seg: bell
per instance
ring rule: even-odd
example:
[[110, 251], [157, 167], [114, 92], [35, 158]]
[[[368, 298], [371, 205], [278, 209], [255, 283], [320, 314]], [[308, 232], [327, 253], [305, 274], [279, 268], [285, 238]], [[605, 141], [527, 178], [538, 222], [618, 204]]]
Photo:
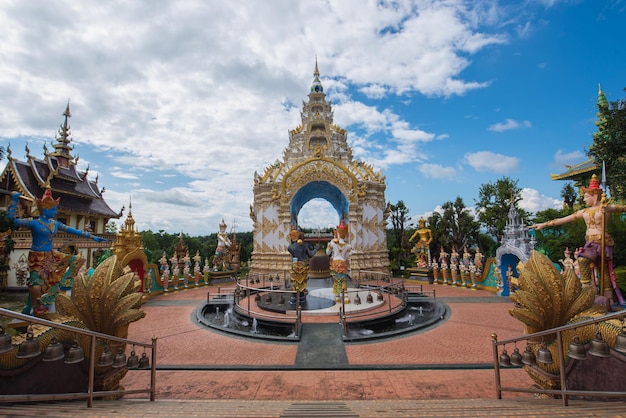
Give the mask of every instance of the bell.
[[261, 296], [260, 293], [256, 293], [255, 296], [255, 301], [258, 302], [261, 300]]
[[602, 334], [598, 331], [595, 338], [591, 340], [590, 344], [589, 353], [590, 354], [597, 357], [606, 358], [611, 356], [609, 347], [607, 342], [603, 340]]
[[529, 345], [527, 345], [525, 350], [523, 354], [522, 355], [522, 363], [526, 365], [535, 365], [536, 363], [536, 358], [534, 353]]
[[13, 348], [12, 343], [12, 339], [10, 335], [5, 333], [5, 332], [4, 328], [0, 325], [0, 354], [5, 353], [12, 350]]
[[64, 349], [62, 345], [58, 341], [57, 337], [54, 336], [49, 344], [44, 351], [44, 355], [43, 356], [42, 361], [51, 362], [59, 360], [64, 358]]
[[511, 360], [509, 355], [508, 354], [506, 349], [505, 348], [500, 356], [500, 365], [504, 367], [508, 367], [511, 366]]
[[552, 354], [549, 349], [548, 349], [544, 343], [543, 342], [537, 353], [537, 361], [542, 363], [545, 364], [553, 364], [553, 361]]
[[268, 294], [265, 300], [266, 303], [272, 303], [272, 295], [270, 294]]
[[144, 352], [139, 360], [138, 367], [138, 369], [148, 369], [150, 368], [150, 364], [149, 359], [146, 353]]
[[115, 355], [114, 360], [112, 367], [115, 368], [121, 368], [126, 366], [127, 360], [126, 356], [124, 352], [120, 346], [118, 350], [117, 354]]
[[136, 354], [134, 350], [132, 350], [130, 355], [128, 358], [126, 366], [129, 369], [137, 369], [139, 365], [139, 358]]
[[368, 292], [366, 299], [366, 302], [370, 304], [373, 303], [373, 297], [371, 293], [372, 292]]
[[575, 335], [569, 344], [568, 349], [568, 357], [579, 360], [587, 360], [587, 352], [584, 346], [584, 344], [580, 343], [579, 339], [577, 335]]
[[354, 299], [354, 304], [356, 305], [360, 305], [362, 303], [360, 297], [357, 293]]
[[40, 346], [39, 345], [39, 341], [34, 339], [34, 335], [30, 329], [27, 333], [27, 339], [19, 345], [17, 354], [15, 358], [22, 359], [26, 359], [35, 357], [41, 354]]
[[626, 332], [623, 328], [622, 331], [616, 336], [616, 340], [614, 348], [617, 351], [623, 354], [626, 354]]
[[285, 303], [285, 299], [283, 294], [281, 293], [278, 300], [278, 305], [284, 305]]
[[80, 346], [77, 340], [75, 340], [72, 346], [69, 350], [64, 362], [66, 364], [72, 364], [82, 362], [84, 359], [84, 351]]
[[510, 356], [510, 361], [511, 365], [516, 366], [520, 366], [523, 364], [522, 361], [522, 355], [517, 347], [515, 347], [513, 352]]
[[114, 356], [110, 349], [108, 345], [105, 345], [105, 346], [101, 355], [98, 361], [97, 366], [103, 367], [107, 367], [113, 365]]
[[384, 299], [382, 292], [378, 292], [377, 299], [379, 301], [383, 301]]

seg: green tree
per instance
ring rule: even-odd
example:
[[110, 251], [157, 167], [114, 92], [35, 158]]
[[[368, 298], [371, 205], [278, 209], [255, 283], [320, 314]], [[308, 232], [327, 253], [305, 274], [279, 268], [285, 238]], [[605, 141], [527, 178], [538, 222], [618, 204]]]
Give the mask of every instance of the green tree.
[[118, 230], [117, 224], [115, 222], [111, 221], [105, 225], [105, 233], [117, 234]]
[[560, 196], [563, 198], [564, 204], [571, 212], [574, 208], [577, 198], [577, 194], [575, 189], [572, 184], [568, 182], [562, 188]]
[[443, 212], [438, 227], [447, 232], [440, 235], [447, 238], [447, 242], [443, 245], [448, 248], [453, 246], [459, 250], [466, 246], [471, 246], [475, 244], [478, 238], [479, 224], [474, 217], [466, 207], [461, 197], [457, 197], [454, 202], [448, 201], [442, 205]]
[[594, 159], [598, 165], [604, 163], [606, 168], [606, 173], [607, 183], [610, 187], [612, 197], [623, 200], [626, 199], [626, 100], [622, 99], [608, 103], [601, 89], [598, 98], [598, 119], [596, 123], [598, 130], [594, 134], [593, 144], [588, 148], [588, 155]]
[[[573, 253], [576, 248], [582, 246], [585, 241], [586, 223], [581, 220], [577, 222], [572, 222], [565, 224], [544, 229], [540, 231], [536, 231], [537, 247], [545, 254], [555, 262], [562, 258], [565, 249], [569, 248]], [[563, 217], [574, 212], [568, 208], [558, 210], [550, 208], [536, 213], [534, 218], [533, 223], [540, 223]]]
[[482, 226], [486, 228], [488, 233], [495, 237], [499, 243], [501, 242], [507, 221], [511, 203], [515, 206], [522, 222], [526, 221], [529, 217], [528, 213], [518, 207], [518, 203], [521, 199], [521, 189], [518, 185], [518, 180], [513, 180], [506, 176], [493, 183], [491, 182], [481, 185], [479, 192], [479, 196], [475, 203], [478, 210], [478, 220]]
[[408, 214], [409, 210], [406, 206], [404, 202], [401, 200], [394, 205], [389, 203], [390, 216], [392, 224], [393, 240], [390, 244], [391, 244], [390, 250], [392, 258], [399, 266], [408, 258], [408, 249], [409, 251], [405, 230], [406, 225], [408, 221]]

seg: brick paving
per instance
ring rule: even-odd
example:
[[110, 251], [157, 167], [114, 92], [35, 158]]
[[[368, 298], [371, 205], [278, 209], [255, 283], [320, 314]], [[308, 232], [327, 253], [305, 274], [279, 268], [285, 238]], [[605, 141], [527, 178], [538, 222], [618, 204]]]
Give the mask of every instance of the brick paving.
[[[193, 312], [206, 301], [207, 291], [216, 292], [215, 288], [199, 287], [157, 296], [143, 306], [146, 317], [130, 326], [129, 339], [148, 342], [153, 335], [158, 338], [157, 361], [157, 399], [252, 400], [309, 400], [394, 400], [495, 398], [495, 380], [492, 362], [491, 334], [496, 333], [501, 340], [523, 335], [523, 325], [507, 313], [513, 304], [506, 298], [497, 297], [493, 292], [449, 286], [424, 284], [424, 291], [436, 290], [437, 298], [450, 308], [450, 316], [438, 326], [421, 332], [373, 342], [345, 343], [349, 367], [336, 370], [296, 370], [294, 365], [298, 348], [297, 343], [280, 343], [246, 339], [220, 334], [192, 321]], [[507, 369], [502, 371], [502, 385], [512, 387], [528, 387], [533, 383], [522, 369]], [[122, 382], [126, 389], [146, 388], [149, 384], [149, 374], [145, 371], [130, 371]], [[506, 398], [530, 397], [526, 394], [505, 393]], [[186, 370], [175, 370], [167, 365]]]

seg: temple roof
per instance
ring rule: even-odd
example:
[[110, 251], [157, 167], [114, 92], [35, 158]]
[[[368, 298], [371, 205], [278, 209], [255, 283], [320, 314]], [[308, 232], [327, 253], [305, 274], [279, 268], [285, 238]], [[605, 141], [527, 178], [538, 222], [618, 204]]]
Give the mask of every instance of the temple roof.
[[596, 162], [592, 158], [585, 161], [572, 166], [566, 166], [567, 169], [568, 170], [560, 174], [551, 174], [551, 180], [569, 180], [578, 181], [583, 180], [587, 181], [593, 173], [597, 173], [600, 168]]
[[65, 118], [58, 137], [54, 152], [48, 153], [44, 145], [44, 159], [36, 158], [30, 154], [30, 150], [26, 146], [27, 156], [27, 161], [21, 161], [11, 156], [11, 148], [7, 148], [8, 163], [0, 176], [0, 183], [5, 187], [7, 192], [18, 191], [27, 198], [38, 199], [42, 197], [48, 184], [55, 198], [61, 198], [58, 208], [59, 211], [70, 212], [114, 218], [122, 217], [122, 212], [117, 213], [111, 209], [104, 199], [102, 193], [97, 183], [97, 177], [94, 182], [88, 178], [88, 169], [82, 172], [77, 169], [76, 160], [69, 152], [72, 148], [70, 144], [68, 118], [70, 117], [69, 104], [63, 114]]

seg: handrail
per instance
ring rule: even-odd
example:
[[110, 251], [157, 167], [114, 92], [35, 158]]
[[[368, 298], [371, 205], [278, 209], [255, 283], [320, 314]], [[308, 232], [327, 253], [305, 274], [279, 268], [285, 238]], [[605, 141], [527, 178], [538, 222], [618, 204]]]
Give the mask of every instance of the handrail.
[[[144, 343], [94, 331], [54, 322], [45, 319], [24, 314], [0, 308], [0, 316], [5, 316], [27, 322], [46, 326], [57, 329], [61, 329], [75, 333], [90, 336], [91, 340], [89, 366], [89, 376], [88, 389], [86, 393], [47, 394], [5, 395], [0, 395], [0, 403], [5, 402], [25, 402], [55, 400], [70, 400], [87, 398], [87, 408], [93, 407], [93, 401], [94, 397], [106, 397], [114, 395], [118, 395], [142, 393], [150, 393], [150, 401], [154, 401], [156, 392], [156, 360], [157, 336], [152, 337], [151, 343]], [[115, 341], [123, 343], [152, 349], [151, 350], [151, 363], [150, 386], [148, 389], [123, 390], [111, 391], [94, 391], [95, 367], [95, 350], [97, 339], [103, 339], [109, 341]]]
[[[492, 345], [493, 349], [496, 393], [497, 399], [502, 399], [502, 392], [506, 391], [511, 392], [519, 392], [540, 394], [561, 395], [564, 406], [568, 406], [568, 399], [569, 395], [588, 396], [619, 397], [626, 397], [626, 392], [592, 391], [594, 390], [570, 390], [566, 388], [565, 367], [565, 361], [563, 353], [563, 349], [562, 332], [614, 319], [626, 318], [626, 311], [620, 311], [614, 313], [608, 314], [601, 317], [595, 318], [529, 334], [519, 337], [498, 341], [496, 333], [492, 334]], [[504, 387], [501, 385], [498, 346], [536, 338], [556, 333], [557, 351], [561, 389], [559, 390], [553, 390], [534, 388], [524, 388]]]

